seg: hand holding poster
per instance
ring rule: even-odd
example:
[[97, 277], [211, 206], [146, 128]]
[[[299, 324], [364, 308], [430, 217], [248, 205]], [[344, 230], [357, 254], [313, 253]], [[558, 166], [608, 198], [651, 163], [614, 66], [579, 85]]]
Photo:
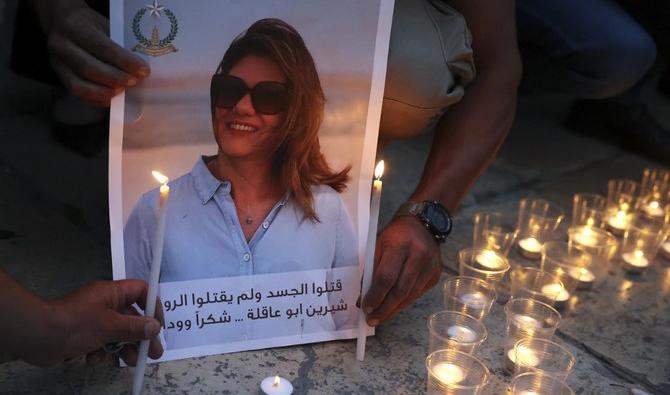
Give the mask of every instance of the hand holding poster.
[[158, 193], [149, 176], [154, 168], [171, 177], [160, 279], [160, 296], [166, 319], [164, 334], [167, 348], [162, 360], [284, 345], [356, 337], [360, 275], [368, 224], [370, 189], [381, 105], [386, 55], [389, 38], [392, 2], [384, 0], [365, 2], [294, 1], [278, 2], [201, 1], [196, 7], [191, 3], [164, 0], [147, 6], [143, 2], [128, 0], [114, 3], [111, 14], [113, 37], [142, 55], [152, 68], [152, 75], [140, 86], [113, 101], [110, 143], [110, 210], [115, 278], [149, 278], [157, 225]]

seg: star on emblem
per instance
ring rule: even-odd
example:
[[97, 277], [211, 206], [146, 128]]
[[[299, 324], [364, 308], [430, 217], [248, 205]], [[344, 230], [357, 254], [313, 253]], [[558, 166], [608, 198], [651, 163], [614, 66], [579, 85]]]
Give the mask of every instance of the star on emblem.
[[161, 5], [159, 5], [157, 0], [153, 0], [153, 4], [147, 5], [146, 6], [147, 10], [148, 9], [151, 16], [155, 16], [159, 17], [161, 16], [161, 12], [165, 9], [165, 7]]

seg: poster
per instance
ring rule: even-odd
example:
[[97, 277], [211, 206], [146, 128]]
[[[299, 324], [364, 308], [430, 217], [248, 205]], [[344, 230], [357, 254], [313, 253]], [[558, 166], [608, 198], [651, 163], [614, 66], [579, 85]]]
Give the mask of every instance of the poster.
[[162, 336], [167, 347], [161, 360], [357, 337], [358, 310], [356, 306], [368, 231], [370, 196], [393, 7], [393, 1], [266, 0], [262, 1], [208, 0], [195, 3], [170, 0], [147, 2], [129, 0], [112, 2], [110, 17], [112, 38], [145, 59], [151, 67], [151, 76], [112, 101], [110, 128], [109, 198], [114, 278], [147, 278], [156, 241], [160, 184], [151, 176], [154, 169], [170, 178], [159, 292], [166, 321]]

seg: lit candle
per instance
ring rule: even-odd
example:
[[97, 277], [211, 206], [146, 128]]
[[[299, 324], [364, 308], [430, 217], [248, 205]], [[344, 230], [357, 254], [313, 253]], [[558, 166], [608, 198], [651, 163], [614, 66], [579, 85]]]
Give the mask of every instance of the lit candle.
[[540, 327], [540, 322], [536, 319], [532, 317], [525, 315], [520, 314], [516, 314], [513, 316], [513, 320], [519, 328], [528, 328], [535, 329]]
[[509, 350], [506, 354], [506, 358], [504, 366], [509, 372], [514, 372], [514, 367], [516, 363], [528, 367], [533, 367], [538, 366], [540, 362], [538, 356], [532, 349], [527, 346], [521, 344]]
[[460, 343], [471, 343], [477, 341], [477, 335], [475, 331], [467, 327], [460, 325], [453, 325], [447, 328], [447, 334], [449, 338], [456, 341]]
[[[370, 287], [372, 279], [374, 262], [374, 253], [376, 242], [377, 231], [381, 194], [383, 185], [381, 180], [384, 170], [384, 161], [382, 160], [376, 166], [374, 172], [374, 180], [371, 195], [371, 202], [365, 266], [364, 265], [362, 276], [362, 295], [366, 295]], [[365, 315], [361, 308], [359, 315], [357, 346], [356, 350], [357, 360], [362, 361], [364, 360], [367, 329], [368, 328]]]
[[464, 370], [460, 367], [452, 363], [437, 363], [433, 368], [433, 372], [435, 377], [440, 381], [445, 384], [457, 384], [465, 379], [465, 374]]
[[542, 245], [535, 237], [529, 237], [519, 240], [518, 245], [523, 256], [529, 259], [538, 259], [541, 257], [541, 253]]
[[486, 249], [478, 254], [475, 258], [476, 262], [482, 266], [491, 269], [499, 269], [504, 267], [504, 260], [499, 254], [492, 250]]
[[624, 262], [624, 269], [632, 273], [640, 273], [644, 271], [649, 265], [649, 261], [641, 250], [636, 250], [632, 253], [622, 253], [622, 259]]
[[663, 243], [660, 250], [661, 254], [666, 260], [670, 260], [670, 240]]
[[261, 383], [261, 389], [265, 395], [289, 395], [293, 393], [293, 387], [290, 381], [277, 375], [273, 377], [268, 377], [264, 379]]
[[661, 206], [658, 201], [651, 201], [650, 203], [646, 205], [644, 209], [647, 214], [653, 217], [663, 217], [665, 214], [665, 212]]
[[598, 240], [593, 231], [590, 227], [584, 226], [579, 229], [574, 235], [574, 241], [582, 245], [590, 247], [597, 246], [598, 244]]
[[563, 308], [570, 297], [570, 293], [566, 290], [562, 284], [555, 283], [545, 285], [541, 288], [541, 292], [549, 298], [555, 300], [555, 307], [559, 309]]
[[460, 296], [460, 301], [469, 307], [475, 309], [481, 309], [485, 307], [489, 300], [483, 293], [477, 292], [472, 293], [467, 293]]
[[622, 235], [626, 229], [628, 225], [628, 218], [627, 209], [628, 205], [624, 204], [621, 210], [617, 211], [617, 213], [609, 218], [607, 223], [610, 230], [613, 234], [618, 236]]
[[[159, 192], [159, 197], [156, 232], [152, 247], [152, 260], [149, 277], [146, 303], [145, 316], [153, 317], [155, 314], [156, 301], [159, 284], [165, 229], [167, 200], [169, 195], [168, 177], [157, 171], [152, 171], [152, 175], [161, 185]], [[150, 340], [142, 340], [138, 349], [137, 364], [134, 372], [133, 383], [133, 394], [138, 395], [141, 393]]]
[[593, 284], [595, 280], [595, 275], [589, 269], [581, 267], [573, 267], [568, 270], [568, 274], [577, 281], [577, 287], [581, 289], [586, 289], [590, 288]]

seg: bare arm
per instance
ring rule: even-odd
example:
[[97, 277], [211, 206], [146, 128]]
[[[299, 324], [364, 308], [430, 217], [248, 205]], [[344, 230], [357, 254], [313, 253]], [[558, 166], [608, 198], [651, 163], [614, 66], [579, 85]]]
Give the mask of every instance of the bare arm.
[[[143, 306], [146, 300], [147, 284], [139, 280], [105, 281], [96, 282], [83, 287], [59, 299], [46, 301], [24, 288], [0, 269], [0, 316], [6, 317], [0, 324], [0, 348], [11, 357], [21, 359], [36, 365], [50, 365], [67, 358], [89, 353], [101, 348], [109, 342], [152, 339], [149, 353], [152, 358], [158, 358], [162, 353], [162, 348], [157, 338], [161, 325], [157, 320], [148, 317], [138, 316], [132, 307], [133, 302]], [[134, 349], [125, 347], [121, 355], [128, 364], [134, 365], [137, 355]], [[158, 311], [159, 318], [162, 319], [162, 310]]]
[[453, 213], [478, 176], [489, 166], [512, 125], [516, 106], [516, 92], [521, 76], [521, 62], [518, 50], [515, 23], [514, 0], [453, 0], [453, 4], [465, 17], [473, 36], [473, 50], [478, 76], [468, 88], [465, 97], [445, 114], [438, 124], [429, 156], [420, 183], [409, 200], [439, 200]]
[[[453, 213], [472, 184], [491, 162], [511, 127], [516, 105], [516, 92], [521, 74], [521, 63], [516, 40], [514, 0], [460, 0], [452, 2], [464, 15], [473, 36], [473, 49], [478, 74], [474, 81], [467, 89], [464, 99], [447, 111], [437, 126], [430, 153], [419, 184], [409, 199], [414, 201], [439, 200]], [[363, 305], [370, 325], [375, 325], [390, 318], [414, 301], [439, 281], [441, 270], [441, 257], [439, 247], [433, 238], [416, 218], [408, 216], [396, 217], [382, 232], [378, 238], [375, 253], [375, 268], [372, 286], [365, 296]]]

